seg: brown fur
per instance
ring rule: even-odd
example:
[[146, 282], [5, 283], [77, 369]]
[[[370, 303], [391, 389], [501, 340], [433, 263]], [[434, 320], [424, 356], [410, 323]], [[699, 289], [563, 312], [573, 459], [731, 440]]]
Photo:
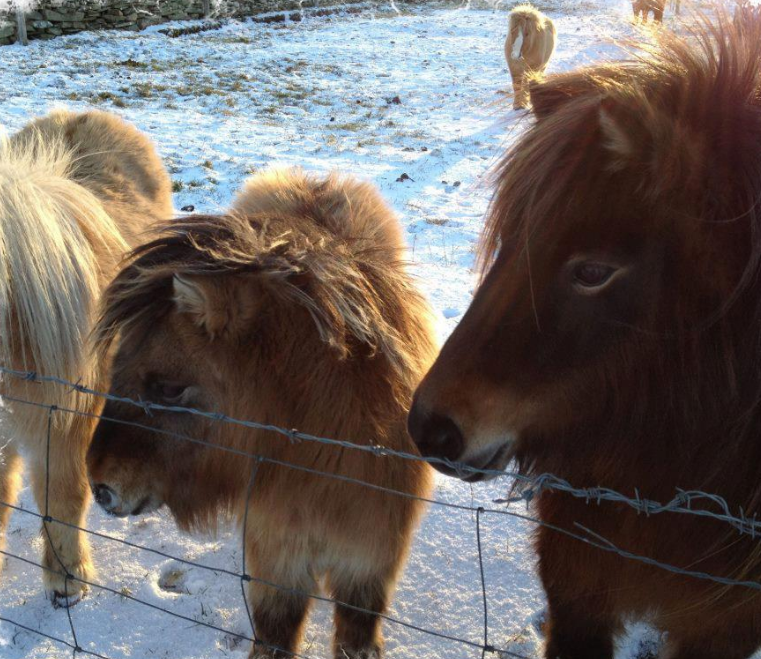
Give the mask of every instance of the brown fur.
[[[423, 454], [453, 457], [478, 467], [502, 468], [513, 455], [524, 474], [554, 473], [578, 487], [603, 486], [661, 501], [669, 500], [678, 488], [703, 490], [724, 496], [734, 513], [761, 513], [761, 487], [757, 467], [761, 458], [761, 369], [756, 358], [761, 330], [761, 27], [757, 19], [739, 29], [724, 17], [716, 27], [707, 22], [686, 38], [662, 33], [637, 62], [601, 66], [557, 76], [531, 88], [538, 121], [517, 143], [502, 163], [481, 249], [486, 273], [470, 307], [417, 392], [409, 426]], [[756, 591], [678, 576], [591, 547], [541, 527], [536, 537], [540, 573], [549, 601], [546, 659], [612, 659], [614, 638], [627, 618], [647, 618], [669, 634], [661, 659], [747, 659], [761, 644], [761, 598]], [[565, 494], [546, 492], [536, 505], [542, 521], [578, 533], [578, 523], [627, 551], [676, 566], [727, 578], [761, 580], [759, 543], [716, 521], [671, 513], [644, 519], [626, 507], [588, 505]]]
[[[529, 102], [528, 81], [531, 76], [536, 76], [544, 72], [555, 48], [556, 30], [552, 21], [530, 5], [524, 4], [513, 8], [510, 14], [509, 29], [504, 48], [505, 56], [513, 82], [514, 94], [514, 108], [518, 109], [526, 107]], [[520, 39], [521, 43], [515, 44]]]
[[[134, 235], [149, 224], [172, 216], [170, 181], [150, 141], [136, 129], [113, 116], [100, 112], [77, 114], [60, 111], [34, 121], [0, 145], [0, 280], [0, 320], [3, 332], [0, 347], [3, 366], [81, 381], [97, 389], [106, 386], [106, 375], [89, 348], [88, 336], [95, 319], [96, 299], [111, 278]], [[51, 428], [48, 512], [53, 518], [82, 527], [90, 497], [84, 457], [95, 425], [92, 419], [58, 412], [53, 414]], [[2, 450], [0, 469], [0, 499], [13, 505], [20, 482], [19, 444], [24, 447], [38, 508], [45, 510], [48, 411], [7, 401], [9, 413], [3, 419], [3, 430], [9, 442]], [[46, 590], [55, 603], [71, 604], [87, 589], [80, 581], [64, 582], [63, 570], [81, 579], [92, 579], [93, 571], [88, 544], [83, 534], [57, 523], [48, 524], [42, 564], [48, 569], [42, 574]], [[32, 384], [7, 375], [0, 386], [2, 395], [43, 404], [69, 408], [95, 415], [102, 409], [97, 399], [82, 397], [60, 386]], [[0, 533], [5, 531], [10, 509], [4, 508], [0, 520]]]
[[[404, 270], [401, 227], [372, 186], [336, 176], [317, 180], [297, 170], [265, 173], [250, 180], [227, 215], [189, 217], [167, 226], [159, 238], [137, 249], [135, 262], [120, 273], [109, 290], [98, 336], [104, 350], [120, 334], [111, 390], [127, 396], [199, 407], [333, 438], [415, 451], [404, 425], [412, 391], [435, 354], [428, 308]], [[259, 466], [250, 499], [246, 496], [253, 460], [102, 421], [89, 454], [92, 482], [112, 488], [102, 500], [113, 514], [129, 514], [166, 503], [182, 528], [214, 529], [219, 511], [241, 518], [248, 503], [247, 558], [253, 576], [312, 594], [323, 574], [335, 599], [379, 613], [385, 611], [421, 509], [420, 502], [266, 462]], [[272, 433], [201, 421], [198, 417], [159, 413], [147, 419], [133, 407], [109, 402], [105, 414], [113, 419], [132, 420], [278, 460], [424, 497], [430, 491], [430, 472], [423, 464], [307, 442], [292, 443]], [[264, 643], [295, 652], [310, 599], [253, 583], [249, 594], [258, 632]], [[374, 659], [382, 654], [379, 617], [338, 606], [336, 612], [335, 656], [341, 659]], [[269, 647], [256, 646], [252, 657], [280, 656]]]
[[[653, 22], [662, 23], [666, 0], [633, 0], [632, 5], [635, 20], [639, 18], [643, 23], [647, 23], [648, 14], [653, 13]], [[677, 14], [680, 12], [680, 0], [672, 0]]]

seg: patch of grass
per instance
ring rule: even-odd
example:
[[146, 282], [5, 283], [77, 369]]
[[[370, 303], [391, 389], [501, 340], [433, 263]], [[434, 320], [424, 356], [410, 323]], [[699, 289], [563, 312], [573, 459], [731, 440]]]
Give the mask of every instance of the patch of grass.
[[132, 69], [141, 69], [145, 70], [149, 67], [149, 63], [134, 60], [131, 58], [127, 58], [129, 59], [116, 63], [117, 65]]
[[204, 181], [198, 179], [194, 179], [188, 183], [188, 187], [192, 189], [203, 187], [204, 183]]
[[202, 164], [203, 167], [207, 169], [214, 169], [214, 167], [212, 161], [207, 159]]
[[346, 123], [334, 124], [333, 127], [336, 130], [342, 130], [354, 132], [360, 130], [365, 127], [363, 123], [357, 122], [344, 122]]
[[96, 102], [103, 102], [109, 100], [113, 101], [114, 99], [119, 98], [111, 92], [104, 91], [96, 94], [93, 100]]
[[182, 191], [184, 189], [185, 185], [182, 181], [178, 180], [173, 180], [172, 183], [172, 190], [174, 193], [178, 193]]
[[218, 43], [231, 44], [252, 44], [253, 40], [251, 37], [243, 35], [238, 35], [234, 36], [228, 36], [216, 39], [215, 39]]

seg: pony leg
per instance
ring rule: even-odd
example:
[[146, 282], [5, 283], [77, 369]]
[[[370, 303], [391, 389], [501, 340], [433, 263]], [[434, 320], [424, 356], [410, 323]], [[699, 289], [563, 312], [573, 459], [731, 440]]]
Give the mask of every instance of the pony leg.
[[527, 85], [524, 73], [521, 73], [514, 78], [514, 101], [513, 106], [516, 110], [525, 108], [528, 105], [529, 97]]
[[[8, 523], [12, 510], [9, 506], [15, 505], [21, 482], [21, 459], [12, 443], [8, 443], [0, 449], [0, 550], [4, 550]], [[3, 564], [5, 556], [0, 554], [0, 568]]]
[[365, 579], [357, 579], [346, 573], [333, 573], [329, 579], [333, 596], [336, 600], [358, 608], [351, 608], [337, 604], [335, 610], [335, 624], [334, 655], [335, 659], [380, 659], [383, 655], [383, 643], [380, 614], [384, 613], [389, 602], [393, 579], [385, 574], [377, 574]]
[[[85, 456], [92, 423], [90, 419], [74, 419], [67, 433], [51, 428], [49, 467], [46, 442], [34, 443], [30, 467], [34, 494], [40, 512], [44, 514], [46, 510], [51, 518], [80, 527], [84, 526], [90, 495], [85, 460]], [[42, 532], [44, 544], [42, 563], [44, 567], [43, 581], [47, 595], [55, 606], [69, 606], [77, 603], [88, 590], [88, 586], [78, 579], [89, 581], [94, 577], [94, 568], [91, 560], [89, 545], [83, 532], [55, 521], [43, 522]], [[67, 573], [75, 578], [66, 578]]]
[[595, 613], [603, 613], [602, 604], [584, 597], [568, 601], [560, 601], [548, 593], [549, 604], [546, 631], [547, 642], [545, 653], [546, 659], [614, 659], [614, 634], [617, 628], [610, 621], [595, 617]]
[[[309, 595], [315, 591], [316, 585], [305, 560], [298, 566], [299, 559], [295, 555], [288, 556], [288, 545], [267, 552], [248, 542], [247, 556], [252, 567], [252, 576], [270, 583], [278, 584], [282, 589], [251, 581], [249, 585], [249, 600], [258, 641], [254, 644], [248, 659], [289, 659], [298, 650], [311, 601]], [[283, 565], [285, 559], [288, 563]]]

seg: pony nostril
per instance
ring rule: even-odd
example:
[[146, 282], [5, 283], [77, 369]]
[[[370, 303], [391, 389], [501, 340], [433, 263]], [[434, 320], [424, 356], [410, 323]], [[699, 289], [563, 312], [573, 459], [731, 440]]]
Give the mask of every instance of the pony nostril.
[[464, 437], [455, 422], [449, 417], [435, 413], [427, 414], [421, 411], [419, 406], [413, 406], [408, 419], [408, 427], [410, 434], [424, 457], [435, 457], [456, 460], [461, 456], [464, 446]]
[[115, 494], [111, 488], [104, 484], [99, 484], [92, 487], [93, 494], [96, 501], [99, 505], [105, 508], [109, 508], [113, 503]]

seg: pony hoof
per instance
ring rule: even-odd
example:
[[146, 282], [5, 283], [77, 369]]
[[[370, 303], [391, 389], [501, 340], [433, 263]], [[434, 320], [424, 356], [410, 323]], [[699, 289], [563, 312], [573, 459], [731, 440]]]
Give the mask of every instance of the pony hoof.
[[69, 570], [73, 578], [66, 579], [63, 574], [56, 572], [47, 572], [44, 579], [44, 586], [47, 598], [52, 602], [54, 608], [67, 608], [76, 604], [84, 597], [89, 590], [89, 586], [81, 580], [88, 581], [92, 580], [94, 573], [92, 566], [89, 562], [78, 564]]
[[68, 593], [69, 594], [56, 591], [51, 592], [49, 596], [54, 609], [67, 608], [74, 606], [82, 600], [87, 593], [88, 589], [86, 587], [73, 592], [69, 588]]

